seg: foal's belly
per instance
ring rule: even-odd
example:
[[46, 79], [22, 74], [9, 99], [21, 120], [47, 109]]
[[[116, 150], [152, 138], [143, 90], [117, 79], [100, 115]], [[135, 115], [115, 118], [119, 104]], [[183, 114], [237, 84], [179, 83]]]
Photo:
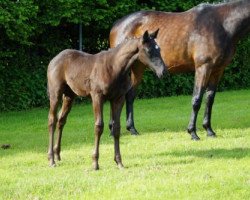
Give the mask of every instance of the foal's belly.
[[85, 80], [68, 80], [67, 83], [68, 85], [74, 93], [78, 96], [86, 97], [87, 96], [90, 94], [90, 90], [89, 81], [87, 80], [83, 81]]

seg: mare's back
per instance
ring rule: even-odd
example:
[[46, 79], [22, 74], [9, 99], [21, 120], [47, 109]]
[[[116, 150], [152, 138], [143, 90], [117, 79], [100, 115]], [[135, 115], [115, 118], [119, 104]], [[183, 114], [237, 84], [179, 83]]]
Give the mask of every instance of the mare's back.
[[[164, 62], [168, 64], [171, 72], [194, 71], [194, 53], [197, 45], [201, 45], [196, 41], [201, 41], [199, 37], [209, 33], [209, 37], [213, 35], [210, 33], [214, 31], [212, 30], [214, 23], [220, 23], [216, 13], [217, 12], [214, 6], [205, 4], [193, 8], [185, 12], [174, 13], [170, 12], [150, 11], [140, 11], [127, 16], [116, 22], [113, 27], [110, 34], [110, 43], [111, 47], [114, 47], [126, 38], [135, 36], [138, 37], [142, 35], [144, 31], [148, 30], [153, 31], [160, 27], [160, 30], [157, 38], [157, 42], [161, 48], [161, 52]], [[215, 27], [221, 27], [219, 24]]]

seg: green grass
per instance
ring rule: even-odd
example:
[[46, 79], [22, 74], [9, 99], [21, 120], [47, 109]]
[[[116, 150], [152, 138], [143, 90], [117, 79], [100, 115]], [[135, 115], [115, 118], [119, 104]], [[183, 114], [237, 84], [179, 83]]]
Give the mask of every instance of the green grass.
[[105, 104], [105, 130], [101, 141], [99, 162], [101, 169], [94, 172], [91, 167], [91, 157], [93, 146], [93, 117], [91, 105], [75, 105], [70, 115], [64, 131], [62, 146], [62, 160], [55, 169], [48, 167], [47, 154], [48, 137], [47, 128], [47, 117], [48, 109], [34, 109], [30, 111], [4, 113], [0, 114], [0, 144], [7, 143], [11, 144], [11, 148], [7, 150], [0, 149], [0, 199], [81, 199], [195, 199], [240, 199], [250, 199], [250, 90], [217, 93], [212, 120], [214, 129], [219, 137], [215, 139], [208, 139], [201, 125], [204, 108], [204, 103], [201, 109], [197, 125], [201, 141], [197, 142], [191, 141], [186, 131], [191, 109], [191, 96], [183, 96], [135, 101], [135, 113], [136, 125], [141, 134], [137, 137], [131, 137], [125, 128], [125, 113], [122, 114], [122, 126], [121, 151], [124, 164], [126, 168], [122, 170], [118, 170], [113, 160], [113, 141], [109, 134], [108, 128], [109, 112], [109, 105]]

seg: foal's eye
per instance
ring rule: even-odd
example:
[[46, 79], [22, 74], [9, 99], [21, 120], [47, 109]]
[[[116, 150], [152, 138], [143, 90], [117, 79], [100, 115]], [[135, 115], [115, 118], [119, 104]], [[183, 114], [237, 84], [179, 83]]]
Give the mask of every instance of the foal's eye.
[[161, 50], [159, 46], [156, 44], [155, 47], [155, 49], [160, 51]]

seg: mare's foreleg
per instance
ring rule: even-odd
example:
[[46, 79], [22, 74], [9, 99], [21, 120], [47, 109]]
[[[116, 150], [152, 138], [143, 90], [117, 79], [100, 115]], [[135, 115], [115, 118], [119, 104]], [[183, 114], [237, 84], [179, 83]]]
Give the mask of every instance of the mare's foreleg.
[[61, 110], [59, 114], [57, 125], [58, 130], [58, 134], [56, 143], [54, 147], [54, 152], [56, 159], [60, 161], [61, 159], [60, 155], [61, 149], [61, 143], [62, 133], [64, 126], [66, 123], [67, 117], [71, 109], [74, 98], [74, 96], [68, 96], [64, 94], [63, 97], [63, 101]]
[[133, 108], [134, 100], [136, 96], [136, 89], [139, 84], [140, 84], [143, 77], [143, 73], [144, 73], [146, 67], [141, 63], [137, 61], [131, 69], [131, 76], [132, 88], [127, 92], [126, 97], [126, 126], [127, 130], [131, 132], [131, 135], [137, 135], [139, 134], [135, 127], [134, 118], [134, 110]]
[[104, 125], [103, 120], [103, 98], [98, 94], [93, 94], [92, 96], [91, 94], [93, 104], [93, 108], [95, 119], [95, 145], [94, 150], [92, 156], [93, 164], [93, 168], [96, 170], [100, 169], [99, 168], [99, 162], [98, 164], [99, 156], [99, 149], [100, 139], [103, 132]]
[[198, 140], [200, 139], [196, 133], [196, 124], [198, 113], [200, 109], [202, 101], [202, 99], [207, 83], [208, 79], [210, 75], [211, 71], [208, 64], [204, 64], [196, 69], [195, 78], [195, 83], [193, 92], [192, 105], [192, 110], [190, 120], [188, 127], [188, 132], [191, 136], [191, 139], [194, 140]]
[[126, 126], [127, 130], [131, 132], [131, 135], [137, 135], [139, 134], [135, 127], [134, 122], [134, 112], [133, 107], [134, 101], [136, 94], [135, 88], [132, 87], [127, 93], [126, 96]]
[[216, 136], [215, 132], [212, 130], [211, 123], [212, 106], [213, 106], [215, 96], [216, 92], [216, 87], [209, 87], [209, 85], [206, 92], [207, 96], [207, 101], [206, 103], [204, 116], [203, 125], [204, 128], [207, 132], [207, 136], [214, 137]]
[[211, 121], [212, 109], [214, 101], [214, 100], [216, 93], [216, 89], [219, 81], [223, 73], [222, 69], [221, 71], [212, 73], [210, 77], [210, 78], [207, 89], [206, 93], [207, 95], [207, 99], [204, 116], [203, 125], [204, 128], [207, 132], [207, 136], [212, 137], [216, 137], [216, 133], [213, 130], [211, 126]]
[[121, 130], [120, 123], [120, 117], [122, 109], [123, 106], [125, 101], [125, 97], [123, 96], [118, 99], [114, 100], [111, 102], [112, 116], [112, 127], [111, 131], [114, 138], [114, 148], [115, 152], [114, 159], [117, 164], [119, 168], [123, 168], [122, 160], [120, 152], [120, 147], [119, 143], [120, 135], [120, 128]]

